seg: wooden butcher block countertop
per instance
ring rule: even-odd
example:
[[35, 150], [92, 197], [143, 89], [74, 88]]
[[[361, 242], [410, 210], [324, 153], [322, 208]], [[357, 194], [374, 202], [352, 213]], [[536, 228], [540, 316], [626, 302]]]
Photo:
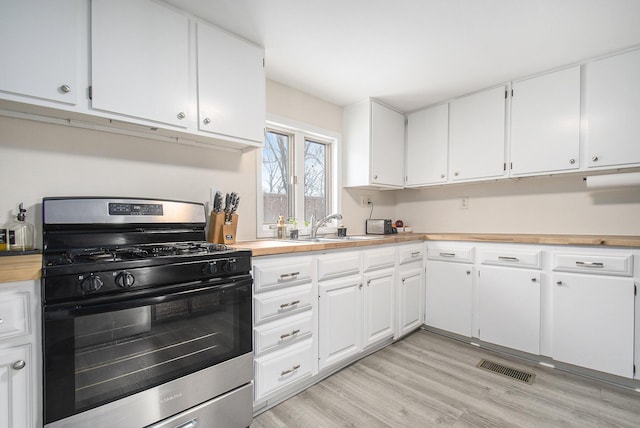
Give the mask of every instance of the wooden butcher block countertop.
[[18, 281], [37, 280], [41, 278], [42, 258], [41, 254], [30, 254], [28, 255], [6, 255], [0, 256], [0, 283], [5, 283]]
[[259, 256], [339, 249], [354, 248], [377, 245], [399, 243], [414, 241], [460, 241], [537, 244], [543, 245], [572, 245], [626, 247], [640, 247], [640, 236], [581, 235], [523, 234], [485, 234], [463, 233], [401, 233], [393, 235], [386, 235], [380, 239], [347, 241], [341, 242], [310, 242], [291, 240], [282, 240], [268, 239], [252, 241], [237, 242], [233, 247], [252, 250], [253, 256]]

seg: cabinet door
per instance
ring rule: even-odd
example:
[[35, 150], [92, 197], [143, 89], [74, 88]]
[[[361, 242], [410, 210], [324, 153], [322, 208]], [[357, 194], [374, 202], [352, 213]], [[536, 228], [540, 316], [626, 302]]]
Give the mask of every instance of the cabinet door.
[[634, 283], [632, 278], [618, 278], [589, 275], [567, 274], [555, 274], [553, 281], [553, 356], [555, 360], [633, 379], [634, 331]]
[[505, 173], [505, 86], [496, 88], [454, 100], [450, 103], [449, 146], [450, 153], [449, 166], [449, 176], [452, 181], [493, 178], [502, 177]]
[[319, 284], [319, 370], [337, 363], [360, 352], [360, 340], [362, 328], [362, 278], [358, 276], [354, 276], [326, 282]]
[[33, 413], [33, 406], [32, 399], [35, 393], [32, 387], [32, 377], [34, 376], [35, 368], [32, 363], [29, 345], [25, 346], [0, 349], [0, 427], [30, 427], [34, 426], [32, 417]]
[[538, 355], [540, 347], [540, 285], [541, 275], [540, 271], [490, 267], [483, 267], [480, 271], [479, 290], [479, 338], [484, 341]]
[[448, 144], [448, 103], [416, 112], [409, 115], [407, 126], [406, 185], [411, 186], [445, 182], [447, 178]]
[[370, 274], [365, 276], [365, 283], [363, 296], [364, 300], [363, 311], [364, 309], [364, 322], [363, 326], [364, 332], [364, 347], [374, 344], [384, 339], [393, 337], [394, 333], [394, 277], [394, 270], [390, 269]]
[[579, 168], [580, 91], [580, 68], [579, 66], [524, 81], [514, 82], [513, 86], [511, 110], [511, 175], [520, 175], [568, 170]]
[[79, 25], [80, 19], [79, 12], [83, 9], [79, 0], [46, 1], [42, 0], [0, 0], [0, 55], [2, 62], [0, 69], [0, 91], [74, 105], [79, 101], [79, 94], [84, 93], [84, 88], [79, 88], [77, 75], [80, 46]]
[[402, 114], [374, 102], [371, 102], [371, 175], [370, 180], [372, 184], [376, 184], [402, 187], [404, 184], [404, 140], [405, 118]]
[[420, 327], [423, 321], [423, 278], [424, 277], [422, 268], [405, 272], [400, 274], [398, 297], [399, 295], [398, 313], [399, 326], [398, 329], [398, 337], [406, 334]]
[[587, 144], [588, 167], [597, 167], [636, 164], [640, 163], [640, 120], [640, 54], [640, 50], [593, 62], [585, 66], [585, 106], [587, 130], [586, 136]]
[[456, 263], [436, 261], [427, 261], [426, 272], [426, 296], [425, 323], [430, 326], [471, 338], [473, 266], [469, 265]]
[[198, 128], [203, 131], [264, 143], [265, 103], [265, 77], [263, 63], [264, 53], [263, 49], [204, 23], [198, 21], [197, 26], [198, 96]]
[[190, 67], [189, 44], [189, 18], [158, 3], [147, 0], [132, 1], [124, 0], [92, 0], [91, 52], [92, 64], [92, 108], [186, 128], [191, 118], [189, 108]]

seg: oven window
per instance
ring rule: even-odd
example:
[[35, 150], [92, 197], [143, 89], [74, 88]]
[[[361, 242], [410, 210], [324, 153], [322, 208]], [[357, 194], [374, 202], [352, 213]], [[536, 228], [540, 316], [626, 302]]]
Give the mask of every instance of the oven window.
[[161, 302], [151, 298], [152, 303], [119, 308], [117, 304], [79, 310], [59, 320], [57, 316], [50, 316], [45, 325], [45, 365], [47, 422], [59, 419], [181, 377], [251, 351], [251, 284], [221, 289], [208, 289], [162, 297]]

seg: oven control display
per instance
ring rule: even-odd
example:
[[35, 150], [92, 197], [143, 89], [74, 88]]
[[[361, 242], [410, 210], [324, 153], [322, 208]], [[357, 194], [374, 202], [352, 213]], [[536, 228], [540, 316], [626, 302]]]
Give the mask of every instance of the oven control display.
[[108, 203], [109, 215], [127, 215], [131, 216], [138, 215], [148, 215], [163, 216], [163, 204], [144, 204], [122, 203]]

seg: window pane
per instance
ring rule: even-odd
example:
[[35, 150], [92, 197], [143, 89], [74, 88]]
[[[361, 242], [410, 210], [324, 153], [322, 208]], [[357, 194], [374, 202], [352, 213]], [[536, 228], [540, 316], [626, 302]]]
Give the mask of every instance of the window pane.
[[305, 140], [304, 151], [304, 216], [305, 220], [309, 220], [313, 214], [317, 220], [328, 215], [327, 173], [328, 155], [327, 145], [309, 140]]
[[279, 214], [289, 218], [292, 214], [291, 194], [289, 182], [290, 170], [290, 144], [292, 137], [286, 134], [267, 131], [265, 144], [262, 154], [262, 183], [263, 205], [263, 223], [268, 224], [272, 224], [277, 223]]

